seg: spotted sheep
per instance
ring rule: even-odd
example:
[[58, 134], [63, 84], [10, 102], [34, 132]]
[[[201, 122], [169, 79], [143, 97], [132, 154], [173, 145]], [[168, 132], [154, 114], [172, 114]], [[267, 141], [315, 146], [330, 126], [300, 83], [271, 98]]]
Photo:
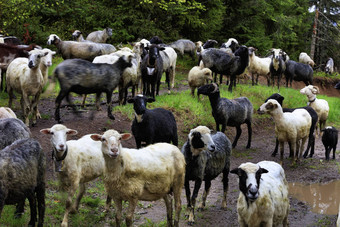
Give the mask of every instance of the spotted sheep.
[[277, 226], [281, 224], [285, 227], [288, 226], [289, 203], [288, 190], [288, 183], [285, 177], [284, 169], [276, 162], [268, 161], [263, 161], [256, 164], [248, 162], [242, 164], [237, 168], [230, 171], [230, 173], [235, 174], [239, 177], [239, 185], [240, 193], [237, 202], [238, 222], [241, 227], [252, 226], [252, 227], [263, 226]]

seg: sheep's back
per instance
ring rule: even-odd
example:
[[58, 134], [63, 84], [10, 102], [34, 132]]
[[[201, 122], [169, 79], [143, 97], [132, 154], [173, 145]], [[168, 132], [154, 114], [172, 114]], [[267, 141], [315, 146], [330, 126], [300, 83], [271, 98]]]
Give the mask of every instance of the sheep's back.
[[11, 144], [15, 141], [19, 139], [29, 138], [31, 135], [31, 133], [29, 129], [21, 120], [14, 118], [8, 118], [4, 119], [0, 119], [0, 150]]
[[221, 118], [220, 121], [225, 123], [229, 126], [237, 126], [243, 123], [247, 120], [252, 121], [253, 107], [251, 103], [248, 98], [244, 97], [239, 97], [241, 98], [232, 99], [230, 100], [225, 98], [221, 98], [218, 107], [217, 112], [218, 112], [217, 116]]
[[310, 103], [310, 106], [316, 111], [318, 116], [321, 121], [327, 120], [329, 112], [329, 106], [327, 101], [322, 99], [316, 99], [314, 102]]

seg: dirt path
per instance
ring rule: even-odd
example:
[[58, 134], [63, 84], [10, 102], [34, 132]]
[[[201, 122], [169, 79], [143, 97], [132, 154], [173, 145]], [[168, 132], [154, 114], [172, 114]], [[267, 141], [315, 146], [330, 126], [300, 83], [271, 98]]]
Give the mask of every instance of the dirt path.
[[[278, 157], [271, 157], [271, 153], [273, 149], [275, 141], [274, 136], [274, 123], [269, 119], [257, 119], [253, 125], [253, 137], [251, 149], [245, 149], [247, 138], [247, 131], [246, 126], [242, 128], [243, 132], [239, 140], [237, 147], [232, 151], [231, 168], [236, 168], [242, 163], [247, 161], [256, 162], [266, 160], [279, 161]], [[228, 210], [220, 210], [222, 194], [222, 188], [221, 175], [217, 179], [213, 181], [211, 191], [208, 197], [207, 206], [205, 210], [201, 212], [196, 212], [196, 221], [195, 226], [238, 226], [237, 217], [236, 205], [239, 192], [238, 187], [237, 177], [230, 173], [229, 177]], [[287, 157], [288, 152], [288, 148], [286, 147], [284, 166], [287, 179], [290, 182], [301, 182], [305, 183], [328, 182], [340, 178], [337, 162], [332, 160], [329, 162], [324, 162], [324, 150], [320, 137], [316, 141], [316, 151], [313, 159], [305, 159], [300, 162], [299, 166], [295, 167], [290, 167], [290, 161]], [[90, 110], [93, 107], [88, 107], [82, 112], [81, 116], [74, 115], [70, 109], [64, 107], [61, 111], [64, 124], [71, 128], [79, 130], [79, 134], [70, 139], [76, 139], [86, 134], [95, 132], [100, 133], [110, 128], [116, 129], [122, 132], [130, 132], [131, 122], [125, 117], [119, 114], [115, 113], [116, 120], [112, 121], [107, 118], [105, 110], [98, 112]], [[310, 205], [300, 201], [291, 197], [290, 202], [291, 207], [289, 215], [290, 226], [335, 226], [336, 219], [336, 215], [322, 215], [311, 212]], [[156, 223], [165, 220], [165, 207], [163, 201], [158, 201], [150, 203], [143, 202], [144, 208], [137, 207], [135, 225], [139, 225], [146, 222], [146, 218], [151, 220]], [[51, 177], [52, 169], [51, 170], [52, 162], [50, 158], [50, 142], [47, 137], [39, 133], [39, 129], [50, 127], [57, 122], [53, 118], [39, 119], [37, 127], [30, 128], [34, 138], [38, 139], [47, 154], [48, 160], [48, 176]], [[39, 106], [40, 113], [44, 116], [53, 116], [54, 112], [54, 98], [42, 99]], [[228, 127], [226, 134], [232, 141], [235, 134], [235, 129]], [[135, 147], [134, 139], [131, 139], [122, 145], [129, 147]], [[184, 216], [185, 211], [182, 210], [181, 226], [187, 226]], [[186, 204], [185, 194], [183, 188], [182, 199], [182, 205]], [[340, 93], [334, 92], [332, 96], [340, 97]], [[92, 120], [90, 120], [91, 113], [95, 113]], [[340, 160], [339, 154], [336, 154], [336, 160]], [[184, 139], [188, 135], [178, 135]], [[199, 200], [202, 193], [202, 189], [199, 194]], [[185, 85], [179, 89], [186, 89]], [[340, 142], [337, 149], [340, 150]]]

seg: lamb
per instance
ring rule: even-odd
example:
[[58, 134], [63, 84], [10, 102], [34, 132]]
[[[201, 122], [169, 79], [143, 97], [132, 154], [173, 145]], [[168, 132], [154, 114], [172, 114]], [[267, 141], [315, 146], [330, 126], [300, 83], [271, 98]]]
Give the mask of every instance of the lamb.
[[240, 227], [251, 226], [279, 226], [281, 223], [284, 227], [288, 226], [289, 203], [288, 190], [288, 183], [285, 177], [284, 169], [280, 165], [275, 162], [269, 161], [262, 161], [256, 164], [249, 162], [241, 164], [239, 167], [232, 170], [229, 172], [239, 176], [239, 185], [240, 193], [237, 202], [238, 220]]
[[[315, 95], [319, 93], [319, 89], [317, 86], [309, 85], [300, 90], [300, 93], [307, 96], [308, 100], [309, 101], [307, 105], [313, 108], [316, 112], [318, 116], [319, 125], [320, 129], [319, 130], [323, 129], [325, 127], [329, 112], [329, 106], [327, 101], [323, 99], [317, 99]], [[318, 124], [315, 125], [316, 133], [318, 130]], [[320, 130], [319, 133], [320, 135]]]
[[[54, 159], [59, 175], [60, 188], [68, 193], [66, 204], [66, 209], [61, 226], [68, 226], [68, 214], [73, 211], [77, 211], [82, 197], [85, 192], [86, 184], [87, 183], [103, 175], [104, 167], [104, 159], [101, 150], [101, 143], [90, 138], [91, 135], [86, 135], [77, 140], [71, 140], [67, 141], [67, 135], [75, 135], [78, 133], [76, 130], [70, 129], [61, 124], [56, 124], [49, 128], [41, 129], [40, 132], [47, 135], [51, 135], [51, 143], [53, 150], [52, 156]], [[111, 202], [111, 198], [107, 197], [105, 210], [108, 210]], [[78, 189], [80, 189], [75, 202], [73, 202], [73, 197]], [[62, 161], [62, 167], [58, 166]]]
[[225, 98], [221, 98], [219, 88], [216, 83], [212, 83], [203, 86], [198, 89], [198, 94], [208, 95], [212, 109], [212, 114], [215, 120], [216, 126], [216, 131], [220, 131], [219, 125], [222, 125], [221, 132], [225, 132], [226, 126], [236, 127], [236, 135], [232, 147], [235, 148], [238, 140], [242, 132], [241, 128], [241, 124], [246, 123], [248, 130], [248, 142], [246, 148], [250, 148], [251, 144], [252, 130], [251, 124], [252, 122], [253, 106], [247, 97], [242, 97], [230, 100]]
[[[200, 87], [201, 86], [205, 85], [208, 80], [212, 81], [213, 80], [212, 75], [212, 71], [208, 68], [202, 68], [199, 66], [195, 66], [189, 71], [188, 76], [188, 82], [189, 86], [191, 89], [191, 94], [194, 98], [195, 94], [195, 89]], [[197, 95], [198, 97], [199, 100], [199, 95]]]
[[184, 185], [185, 165], [185, 160], [183, 155], [176, 146], [166, 143], [157, 143], [141, 149], [130, 149], [122, 147], [121, 140], [125, 140], [131, 138], [131, 134], [127, 133], [121, 134], [114, 130], [108, 130], [102, 135], [95, 134], [91, 136], [93, 140], [102, 142], [102, 150], [105, 162], [104, 175], [104, 180], [105, 188], [108, 193], [114, 200], [116, 215], [116, 226], [120, 226], [122, 215], [122, 200], [128, 201], [129, 205], [128, 212], [126, 216], [126, 225], [129, 227], [133, 225], [134, 210], [139, 200], [154, 201], [163, 198], [166, 205], [168, 226], [173, 226], [172, 216], [172, 204], [171, 193], [175, 201], [175, 215], [174, 226], [178, 227], [181, 208], [181, 192]]
[[201, 54], [201, 59], [203, 63], [205, 68], [210, 68], [213, 72], [224, 75], [230, 75], [230, 83], [228, 89], [229, 92], [232, 92], [232, 87], [235, 86], [236, 88], [236, 76], [242, 74], [248, 66], [249, 61], [249, 57], [248, 48], [245, 46], [240, 46], [236, 51], [234, 55], [228, 54], [220, 50], [213, 48], [208, 49], [204, 50]]
[[[22, 95], [21, 100], [23, 116], [26, 125], [29, 126], [29, 115], [32, 113], [33, 122], [32, 125], [36, 125], [36, 122], [38, 114], [38, 104], [40, 96], [42, 91], [44, 80], [40, 67], [42, 57], [46, 56], [50, 52], [42, 50], [36, 49], [29, 52], [29, 58], [17, 58], [12, 61], [8, 67], [6, 75], [6, 81], [7, 91], [9, 95], [9, 108], [12, 108], [13, 92], [15, 91]], [[29, 96], [32, 96], [32, 100], [30, 100]]]
[[166, 110], [162, 108], [148, 109], [146, 107], [148, 102], [153, 102], [156, 100], [142, 95], [138, 95], [133, 98], [128, 100], [129, 103], [133, 103], [134, 108], [135, 112], [135, 118], [132, 123], [131, 130], [135, 138], [137, 149], [141, 148], [143, 142], [145, 142], [145, 146], [159, 142], [164, 142], [168, 143], [172, 142], [176, 147], [178, 144], [177, 126], [175, 118], [171, 111]]
[[57, 48], [61, 54], [63, 59], [67, 59], [78, 58], [86, 60], [91, 61], [97, 56], [105, 54], [109, 54], [114, 52], [117, 50], [116, 49], [113, 45], [109, 44], [101, 43], [85, 42], [67, 41], [62, 41], [57, 35], [53, 34], [51, 34], [48, 39], [47, 44], [50, 45], [54, 44]]
[[332, 58], [328, 58], [327, 63], [326, 61], [325, 72], [327, 74], [332, 74], [334, 71], [334, 62]]
[[270, 71], [272, 83], [273, 88], [275, 85], [275, 77], [277, 77], [277, 84], [279, 90], [281, 78], [283, 73], [284, 73], [286, 68], [285, 64], [285, 60], [283, 58], [283, 51], [280, 49], [272, 49], [272, 59], [270, 65]]
[[333, 148], [333, 159], [335, 159], [335, 153], [338, 140], [338, 130], [335, 128], [331, 126], [325, 127], [327, 128], [322, 129], [323, 134], [322, 137], [322, 142], [325, 148], [325, 157], [328, 162], [330, 154], [330, 153]]
[[189, 54], [191, 56], [192, 60], [195, 60], [196, 50], [195, 44], [190, 40], [184, 39], [180, 39], [176, 41], [169, 44], [167, 45], [170, 47], [171, 47], [178, 52], [179, 52], [182, 57], [183, 57], [185, 53]]
[[[214, 179], [221, 173], [223, 173], [223, 180], [222, 178], [223, 185], [222, 208], [227, 209], [227, 202], [226, 200], [228, 188], [228, 177], [230, 165], [231, 143], [224, 133], [218, 132], [212, 136], [210, 133], [210, 129], [205, 126], [199, 126], [189, 132], [188, 139], [184, 144], [181, 151], [184, 155], [186, 163], [185, 187], [189, 217], [189, 225], [194, 224], [194, 212], [196, 200], [202, 181], [205, 181], [205, 189], [202, 198], [202, 202], [198, 207], [198, 209], [202, 209], [205, 207], [206, 199], [209, 193], [211, 182]], [[191, 199], [190, 185], [190, 181], [195, 181], [195, 186]]]
[[288, 83], [290, 82], [290, 86], [292, 87], [292, 80], [299, 81], [303, 81], [306, 85], [307, 86], [313, 83], [313, 70], [311, 66], [303, 63], [296, 62], [292, 60], [288, 60], [286, 63], [286, 68], [284, 72], [286, 79], [286, 87], [288, 87]]
[[107, 39], [112, 36], [112, 29], [108, 27], [107, 26], [104, 30], [100, 31], [95, 31], [90, 33], [86, 38], [86, 40], [98, 43], [106, 43]]
[[13, 110], [7, 107], [0, 107], [0, 119], [11, 118], [17, 118], [16, 114], [13, 111]]
[[[261, 58], [255, 55], [255, 53], [256, 49], [253, 47], [249, 47], [249, 64], [248, 71], [251, 75], [252, 79], [252, 85], [256, 84], [257, 86], [258, 82], [258, 78], [260, 75], [265, 77], [267, 78], [268, 86], [270, 85], [270, 68], [271, 58], [265, 57], [267, 58]], [[255, 78], [255, 74], [256, 76], [256, 82], [254, 82]]]
[[99, 97], [102, 92], [106, 92], [107, 102], [107, 107], [108, 117], [113, 120], [115, 119], [111, 112], [112, 106], [111, 100], [113, 91], [119, 84], [124, 70], [128, 67], [132, 66], [131, 62], [132, 58], [131, 57], [121, 56], [117, 62], [111, 65], [109, 64], [97, 64], [80, 59], [69, 59], [64, 61], [57, 66], [54, 72], [54, 76], [59, 80], [60, 87], [60, 91], [56, 99], [55, 119], [61, 124], [60, 113], [60, 107], [62, 99], [66, 96], [68, 102], [70, 103], [69, 94], [70, 92], [74, 92], [78, 94], [85, 94], [96, 93], [96, 102], [98, 107]]
[[166, 49], [164, 47], [160, 47], [157, 45], [153, 44], [144, 48], [149, 51], [149, 53], [145, 55], [142, 61], [141, 66], [142, 77], [143, 89], [143, 95], [150, 96], [155, 99], [155, 95], [159, 95], [159, 91], [161, 76], [162, 78], [163, 68], [163, 62], [162, 58], [159, 52]]
[[[275, 126], [275, 133], [278, 140], [280, 144], [280, 164], [283, 165], [284, 142], [288, 142], [290, 145], [290, 153], [293, 154], [295, 153], [295, 157], [293, 159], [292, 165], [295, 165], [296, 161], [298, 161], [304, 148], [304, 145], [309, 135], [311, 124], [311, 117], [307, 110], [303, 109], [297, 109], [290, 113], [286, 112], [284, 113], [281, 106], [276, 99], [270, 99], [259, 107], [258, 113], [269, 113], [274, 120]], [[301, 140], [301, 148], [299, 147]]]
[[309, 65], [313, 68], [315, 65], [314, 61], [312, 60], [310, 56], [308, 56], [308, 54], [304, 52], [301, 52], [299, 56], [299, 62], [302, 63]]
[[45, 210], [45, 174], [46, 162], [44, 153], [38, 141], [32, 138], [24, 138], [16, 141], [3, 149], [0, 153], [0, 192], [1, 190], [0, 199], [0, 215], [4, 205], [11, 205], [21, 203], [27, 198], [28, 198], [30, 206], [30, 217], [29, 226], [35, 226], [37, 219], [37, 208], [39, 216], [38, 221], [38, 227], [43, 226]]
[[[312, 119], [312, 121], [310, 129], [309, 134], [306, 151], [304, 152], [303, 157], [306, 158], [310, 149], [311, 149], [310, 156], [308, 157], [313, 157], [315, 144], [315, 139], [314, 135], [315, 127], [317, 123], [318, 119], [318, 115], [317, 114], [313, 108], [308, 106], [304, 106], [306, 107], [299, 107], [299, 108], [303, 108], [307, 110], [310, 115]], [[284, 105], [282, 105], [284, 98], [284, 97], [277, 93], [274, 93], [274, 94], [267, 98], [265, 101], [266, 103], [269, 99], [273, 99], [277, 100], [281, 107]], [[279, 143], [277, 138], [274, 152], [272, 154], [273, 157], [275, 157], [278, 151], [278, 147]], [[283, 112], [293, 112], [296, 108], [283, 108]], [[291, 152], [290, 157], [292, 157], [295, 155], [292, 153]]]

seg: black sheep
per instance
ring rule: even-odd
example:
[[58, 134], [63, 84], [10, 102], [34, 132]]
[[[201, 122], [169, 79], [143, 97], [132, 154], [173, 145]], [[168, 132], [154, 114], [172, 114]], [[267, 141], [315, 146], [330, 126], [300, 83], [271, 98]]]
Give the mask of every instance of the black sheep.
[[324, 129], [322, 129], [323, 134], [322, 137], [322, 142], [325, 148], [325, 154], [326, 160], [329, 160], [330, 153], [333, 148], [333, 159], [335, 159], [335, 153], [338, 140], [338, 130], [335, 128], [331, 126], [329, 126]]
[[37, 221], [37, 206], [39, 215], [38, 226], [43, 226], [45, 209], [45, 171], [46, 165], [45, 156], [38, 141], [31, 138], [27, 138], [18, 140], [5, 148], [0, 153], [0, 213], [3, 209], [4, 205], [10, 205], [20, 203], [28, 198], [30, 206], [31, 218], [30, 216], [29, 226], [35, 226], [35, 222]]
[[[302, 108], [307, 110], [310, 115], [312, 119], [307, 147], [306, 151], [304, 152], [303, 157], [306, 158], [310, 148], [310, 156], [308, 157], [313, 157], [314, 152], [315, 142], [314, 132], [316, 124], [318, 121], [318, 116], [314, 109], [313, 108], [309, 106], [304, 106], [306, 107], [293, 108], [281, 108], [283, 109], [283, 112], [292, 112], [296, 109]], [[267, 98], [265, 101], [266, 102], [270, 99], [274, 99], [278, 101], [281, 106], [282, 107], [282, 102], [283, 104], [284, 97], [277, 93], [274, 93], [274, 94]], [[275, 157], [278, 151], [278, 147], [279, 143], [277, 137], [276, 139], [276, 143], [274, 151], [272, 154], [273, 157]], [[290, 153], [290, 157], [294, 157], [294, 154]], [[289, 146], [291, 146], [290, 143]]]
[[250, 148], [251, 144], [252, 130], [251, 124], [252, 122], [253, 106], [247, 97], [242, 97], [230, 100], [226, 98], [221, 98], [219, 89], [217, 83], [212, 83], [200, 87], [197, 93], [200, 94], [207, 95], [210, 101], [212, 109], [212, 114], [215, 120], [216, 126], [216, 131], [220, 131], [219, 125], [222, 125], [221, 132], [225, 132], [226, 126], [236, 127], [237, 132], [233, 143], [231, 147], [235, 148], [242, 131], [240, 125], [246, 123], [248, 128], [248, 142], [246, 148]]
[[249, 57], [248, 48], [245, 46], [240, 46], [235, 52], [234, 54], [229, 54], [221, 50], [213, 48], [207, 49], [201, 53], [200, 57], [205, 67], [210, 69], [216, 73], [230, 76], [230, 83], [228, 89], [228, 91], [232, 92], [232, 86], [236, 87], [236, 76], [242, 74], [248, 66], [249, 61]]
[[[185, 187], [189, 217], [189, 224], [193, 224], [194, 220], [194, 212], [196, 199], [203, 180], [205, 183], [205, 187], [202, 199], [202, 204], [198, 205], [198, 209], [203, 209], [211, 186], [211, 181], [217, 177], [220, 173], [224, 173], [222, 179], [223, 185], [222, 208], [226, 209], [227, 204], [226, 200], [228, 188], [228, 176], [230, 167], [231, 143], [224, 133], [218, 132], [212, 135], [210, 133], [210, 129], [205, 126], [199, 126], [196, 128], [191, 130], [188, 136], [188, 140], [184, 144], [181, 150], [185, 157], [186, 163]], [[191, 199], [190, 185], [190, 181], [196, 181]]]
[[178, 142], [177, 127], [176, 121], [171, 111], [166, 110], [162, 108], [148, 109], [146, 108], [147, 102], [154, 102], [156, 99], [146, 97], [141, 95], [138, 95], [128, 101], [129, 103], [133, 103], [135, 112], [135, 118], [132, 124], [131, 130], [135, 138], [137, 149], [141, 148], [143, 142], [145, 142], [145, 146], [159, 142], [165, 142], [169, 143], [172, 142], [176, 146], [178, 146]]
[[54, 76], [59, 80], [60, 86], [60, 91], [56, 99], [55, 119], [61, 124], [60, 113], [60, 106], [64, 96], [70, 104], [69, 92], [74, 92], [78, 94], [87, 94], [96, 93], [96, 102], [99, 103], [100, 94], [105, 91], [107, 99], [107, 107], [108, 117], [113, 120], [115, 119], [112, 113], [112, 94], [115, 88], [118, 86], [122, 76], [123, 71], [128, 67], [132, 67], [131, 61], [133, 56], [122, 56], [113, 64], [94, 63], [81, 59], [69, 59], [65, 60], [57, 66], [54, 72]]
[[286, 68], [284, 73], [286, 78], [286, 88], [290, 82], [290, 87], [292, 87], [292, 82], [293, 80], [298, 81], [303, 81], [306, 85], [307, 86], [312, 84], [313, 82], [313, 70], [311, 66], [303, 63], [296, 62], [292, 60], [288, 60], [286, 63]]
[[165, 48], [154, 44], [144, 48], [148, 50], [148, 54], [145, 55], [142, 61], [141, 66], [142, 79], [143, 87], [143, 95], [150, 96], [154, 98], [155, 98], [155, 95], [159, 95], [159, 91], [160, 83], [163, 71], [163, 60], [160, 54], [160, 51], [165, 50]]

